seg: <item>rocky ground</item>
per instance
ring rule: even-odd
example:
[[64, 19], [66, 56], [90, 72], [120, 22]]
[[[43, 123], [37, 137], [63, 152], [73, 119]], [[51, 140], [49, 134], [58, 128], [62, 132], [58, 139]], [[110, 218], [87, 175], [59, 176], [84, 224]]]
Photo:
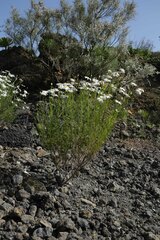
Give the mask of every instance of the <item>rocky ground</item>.
[[139, 124], [138, 122], [128, 129], [122, 131], [120, 135], [118, 127], [114, 132], [110, 140], [106, 143], [97, 156], [90, 164], [82, 169], [79, 175], [61, 188], [58, 183], [58, 174], [50, 154], [41, 148], [37, 148], [40, 144], [37, 133], [33, 125], [32, 117], [28, 114], [23, 114], [10, 126], [0, 125], [0, 239], [5, 240], [43, 240], [41, 239], [53, 240], [57, 239], [62, 240], [160, 240], [160, 130], [158, 126], [151, 127]]

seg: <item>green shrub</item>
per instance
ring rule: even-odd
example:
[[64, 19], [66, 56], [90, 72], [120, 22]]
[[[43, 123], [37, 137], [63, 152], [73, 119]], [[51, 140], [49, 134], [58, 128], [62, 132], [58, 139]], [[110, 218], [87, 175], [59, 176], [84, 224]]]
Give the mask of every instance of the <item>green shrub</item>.
[[134, 80], [135, 78], [139, 85], [145, 85], [149, 83], [150, 85], [149, 78], [150, 77], [152, 77], [156, 75], [156, 74], [160, 74], [155, 70], [157, 70], [155, 66], [146, 62], [142, 62], [137, 56], [133, 57], [129, 57], [123, 62], [122, 67], [126, 69], [126, 72], [129, 77], [130, 74], [130, 81], [131, 79]]
[[148, 119], [149, 122], [149, 116], [150, 116], [148, 111], [144, 109], [139, 109], [138, 113], [141, 118], [143, 121], [144, 122], [146, 123]]
[[13, 42], [11, 38], [2, 37], [1, 39], [0, 37], [0, 47], [7, 49], [10, 45], [12, 45]]
[[21, 108], [24, 103], [24, 100], [23, 100], [26, 96], [27, 92], [26, 91], [22, 92], [18, 84], [16, 84], [16, 80], [15, 76], [11, 74], [7, 71], [2, 71], [0, 74], [0, 123], [4, 123], [11, 122], [15, 119], [16, 115], [16, 111], [21, 105]]
[[[109, 63], [118, 57], [112, 53], [110, 58], [110, 47], [116, 46], [121, 47], [125, 45], [125, 39], [127, 35], [127, 22], [135, 15], [135, 5], [133, 1], [125, 1], [122, 5], [120, 0], [112, 1], [90, 0], [86, 1], [82, 0], [75, 0], [71, 5], [65, 0], [60, 0], [60, 5], [58, 9], [47, 8], [43, 1], [30, 0], [30, 8], [21, 17], [21, 15], [16, 8], [12, 8], [11, 14], [4, 26], [4, 31], [13, 41], [15, 45], [19, 45], [29, 49], [37, 53], [44, 50], [47, 57], [44, 61], [48, 68], [52, 71], [54, 67], [61, 71], [66, 79], [71, 77], [78, 78], [86, 75], [90, 77], [98, 77], [105, 72], [106, 68], [110, 67]], [[45, 35], [49, 35], [54, 37], [45, 38]], [[53, 61], [50, 65], [48, 58]]]
[[[46, 91], [42, 91], [41, 94], [48, 98], [39, 102], [37, 109], [37, 126], [43, 146], [51, 150], [55, 162], [59, 168], [65, 168], [67, 171], [67, 175], [64, 181], [65, 182], [94, 157], [109, 136], [116, 122], [126, 116], [128, 99], [130, 99], [131, 90], [135, 84], [131, 83], [127, 85], [123, 68], [120, 72], [113, 72], [109, 71], [108, 75], [104, 76], [102, 80], [90, 79], [86, 77], [85, 81], [76, 82], [72, 79], [70, 83], [59, 83], [56, 88]], [[137, 93], [141, 94], [142, 90], [138, 89]]]
[[93, 158], [110, 135], [111, 132], [116, 122], [127, 117], [128, 109], [132, 108], [133, 100], [144, 92], [143, 88], [137, 86], [136, 82], [154, 73], [155, 69], [154, 67], [147, 65], [138, 65], [139, 62], [132, 59], [129, 62], [125, 61], [126, 67], [126, 72], [122, 67], [119, 71], [115, 72], [108, 70], [107, 74], [98, 79], [86, 77], [84, 81], [71, 79], [70, 82], [58, 83], [56, 88], [40, 92], [44, 98], [39, 103], [37, 107], [37, 116], [36, 114], [37, 127], [43, 146], [51, 150], [53, 157], [53, 159], [57, 165], [57, 167], [61, 169], [61, 167], [66, 169], [67, 175], [64, 182], [68, 181], [75, 173]]

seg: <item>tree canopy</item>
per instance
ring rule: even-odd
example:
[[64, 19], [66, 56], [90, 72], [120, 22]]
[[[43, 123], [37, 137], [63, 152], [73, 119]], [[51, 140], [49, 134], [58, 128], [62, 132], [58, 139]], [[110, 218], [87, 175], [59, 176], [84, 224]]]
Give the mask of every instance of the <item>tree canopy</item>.
[[[66, 72], [70, 71], [77, 74], [77, 71], [82, 71], [91, 76], [95, 74], [101, 75], [107, 65], [108, 62], [117, 55], [117, 51], [113, 51], [112, 46], [116, 46], [117, 49], [122, 46], [125, 42], [128, 30], [127, 23], [135, 15], [135, 3], [132, 1], [127, 1], [123, 2], [120, 0], [74, 0], [72, 4], [70, 4], [65, 0], [60, 0], [60, 7], [56, 9], [48, 8], [45, 5], [43, 0], [41, 0], [37, 3], [33, 0], [31, 0], [30, 8], [21, 16], [16, 8], [12, 8], [10, 17], [6, 21], [4, 31], [9, 38], [11, 38], [14, 44], [24, 47], [37, 52], [40, 45], [42, 48], [42, 41], [45, 46], [45, 50], [48, 49], [51, 58], [53, 59], [53, 50], [55, 46], [56, 33], [58, 39], [61, 35], [61, 40], [57, 49], [61, 49], [59, 52], [61, 56], [57, 56], [59, 60], [54, 59], [54, 64], [60, 65], [61, 60], [61, 66]], [[64, 56], [62, 64], [61, 57]], [[50, 36], [47, 41], [47, 36]], [[51, 47], [53, 48], [51, 52]]]

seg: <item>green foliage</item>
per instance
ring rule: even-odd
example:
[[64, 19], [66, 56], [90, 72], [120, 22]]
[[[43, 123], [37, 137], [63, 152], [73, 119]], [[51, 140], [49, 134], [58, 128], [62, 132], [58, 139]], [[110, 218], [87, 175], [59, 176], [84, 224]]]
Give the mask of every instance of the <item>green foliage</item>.
[[143, 109], [139, 109], [138, 113], [141, 117], [144, 122], [148, 122], [146, 121], [149, 120], [149, 112], [147, 110]]
[[16, 115], [16, 111], [20, 106], [22, 107], [24, 103], [22, 100], [26, 95], [26, 91], [25, 91], [22, 93], [19, 87], [20, 86], [16, 84], [16, 80], [15, 76], [6, 71], [7, 72], [1, 72], [0, 77], [0, 123], [12, 122], [15, 119]]
[[[76, 39], [78, 42], [70, 41], [64, 48], [62, 47], [61, 55], [65, 56], [62, 61], [60, 66], [61, 70], [65, 72], [68, 76], [77, 77], [82, 77], [86, 76], [93, 77], [98, 77], [106, 73], [106, 71], [110, 65], [109, 65], [116, 57], [117, 59], [117, 54], [111, 54], [111, 48], [115, 43], [120, 46], [122, 46], [124, 42], [127, 32], [126, 24], [129, 19], [134, 15], [134, 6], [133, 2], [126, 2], [122, 8], [119, 1], [108, 1], [102, 2], [98, 0], [94, 1], [88, 0], [85, 4], [85, 1], [79, 0], [74, 1], [72, 5], [70, 5], [64, 0], [60, 1], [60, 7], [57, 11], [53, 13], [54, 17], [55, 27], [57, 33], [62, 35], [70, 39]], [[80, 51], [76, 51], [78, 47]]]
[[148, 41], [143, 40], [138, 43], [136, 43], [130, 42], [129, 47], [128, 45], [128, 50], [131, 56], [133, 57], [137, 57], [142, 60], [140, 61], [146, 62], [150, 60], [153, 50], [153, 44]]
[[108, 69], [114, 70], [119, 68], [119, 62], [118, 58], [121, 52], [122, 48], [114, 47], [102, 47], [96, 46], [91, 53], [89, 58], [90, 60], [86, 66], [86, 75], [88, 76], [92, 76], [99, 77], [107, 73]]
[[72, 75], [75, 75], [83, 69], [79, 69], [83, 67], [80, 63], [82, 59], [78, 58], [82, 53], [83, 50], [76, 39], [71, 37], [66, 36], [56, 33], [58, 34], [52, 33], [46, 33], [42, 35], [42, 38], [39, 44], [39, 48], [40, 56], [44, 59], [46, 63], [50, 64], [50, 66], [54, 66], [56, 69], [62, 71], [65, 78], [70, 78], [70, 74], [72, 71]]
[[[157, 73], [159, 72], [155, 70], [158, 70], [154, 60], [153, 55], [154, 55], [152, 51], [153, 46], [152, 45], [149, 41], [146, 41], [142, 40], [141, 42], [137, 44], [133, 44], [132, 42], [129, 44], [128, 49], [129, 54], [127, 58], [128, 59], [123, 62], [125, 62], [125, 66], [122, 66], [126, 69], [128, 68], [128, 69], [133, 76], [140, 80], [142, 84], [149, 85], [147, 84], [151, 85], [150, 81], [153, 77], [155, 78]], [[134, 75], [133, 73], [134, 71]]]
[[160, 52], [152, 52], [151, 57], [150, 55], [149, 63], [156, 67], [159, 72], [160, 72]]
[[[77, 43], [77, 40], [74, 38], [69, 37], [64, 35], [53, 33], [46, 33], [41, 36], [42, 38], [39, 45], [39, 50], [42, 55], [44, 54], [49, 55], [56, 59], [56, 58], [60, 57], [62, 58], [66, 56], [62, 56], [60, 55], [62, 54], [64, 55], [63, 50], [67, 48], [70, 49], [72, 44], [75, 43]], [[73, 52], [72, 54], [75, 55], [77, 55]], [[70, 53], [70, 57], [72, 56]]]
[[126, 24], [129, 19], [133, 17], [134, 13], [135, 6], [133, 2], [125, 2], [122, 8], [119, 0], [113, 1], [106, 1], [94, 0], [96, 1], [88, 0], [89, 1], [78, 0], [74, 1], [72, 5], [69, 5], [66, 0], [62, 0], [60, 5], [60, 9], [58, 10], [58, 14], [55, 16], [57, 25], [56, 26], [58, 30], [62, 33], [67, 34], [71, 34], [77, 37], [77, 39], [81, 42], [83, 46], [89, 50], [93, 50], [96, 45], [103, 47], [104, 46], [112, 45], [115, 39], [119, 43], [123, 41], [126, 34]]
[[0, 37], [0, 47], [4, 47], [6, 50], [13, 42], [11, 38], [2, 37], [1, 39]]
[[145, 61], [149, 61], [151, 57], [152, 54], [150, 50], [146, 49], [138, 49], [140, 48], [135, 49], [131, 47], [129, 47], [129, 52], [131, 55], [132, 56], [138, 56], [141, 60]]
[[[112, 129], [114, 124], [117, 119], [118, 114], [115, 109], [111, 109], [111, 101], [102, 104], [97, 101], [95, 96], [89, 96], [87, 91], [83, 91], [75, 96], [71, 94], [66, 98], [50, 99], [49, 104], [44, 102], [39, 105], [38, 120], [38, 129], [40, 130], [40, 134], [46, 147], [55, 151], [58, 151], [63, 157], [66, 156], [69, 150], [73, 152], [75, 156], [79, 157], [88, 154], [91, 156], [95, 154], [99, 148], [104, 142]], [[66, 158], [60, 160], [66, 161]]]
[[4, 31], [13, 41], [14, 44], [20, 46], [24, 47], [36, 52], [37, 50], [38, 42], [39, 44], [41, 34], [43, 33], [49, 28], [50, 24], [50, 15], [49, 11], [45, 7], [42, 1], [37, 2], [36, 4], [34, 0], [31, 0], [31, 5], [29, 9], [27, 10], [23, 16], [21, 16], [16, 8], [12, 8], [10, 18], [7, 19], [5, 24]]
[[[74, 82], [72, 78], [72, 83], [59, 83], [57, 88], [46, 91], [42, 91], [43, 96], [49, 94], [49, 100], [40, 101], [37, 107], [37, 126], [40, 138], [44, 146], [52, 151], [53, 158], [58, 167], [60, 168], [66, 169], [68, 175], [65, 180], [66, 181], [75, 174], [75, 172], [91, 160], [96, 154], [109, 136], [116, 122], [124, 117], [127, 112], [125, 108], [129, 99], [128, 90], [122, 87], [125, 81], [123, 69], [121, 72], [111, 73], [101, 81], [87, 78], [87, 81]], [[112, 77], [112, 85], [109, 81], [109, 76]], [[118, 88], [116, 92], [114, 90]]]
[[[12, 9], [11, 16], [6, 22], [5, 29], [5, 33], [12, 39], [14, 43], [36, 51], [39, 43], [40, 43], [39, 51], [45, 50], [50, 60], [52, 59], [52, 64], [49, 65], [55, 66], [68, 76], [77, 77], [82, 74], [83, 76], [87, 75], [91, 77], [96, 76], [100, 76], [106, 70], [106, 66], [111, 62], [110, 52], [107, 48], [116, 44], [116, 46], [122, 46], [125, 41], [127, 30], [126, 23], [134, 16], [135, 4], [132, 2], [127, 1], [123, 4], [121, 4], [120, 0], [112, 1], [90, 0], [86, 1], [80, 0], [75, 0], [71, 6], [64, 0], [60, 0], [60, 7], [57, 9], [47, 9], [44, 5], [43, 1], [36, 2], [32, 0], [30, 9], [26, 11], [25, 16], [21, 16], [16, 9]], [[42, 42], [39, 41], [42, 36]], [[47, 36], [48, 32], [51, 36]]]
[[125, 69], [127, 74], [130, 75], [130, 79], [134, 80], [135, 79], [137, 80], [139, 84], [144, 85], [146, 85], [146, 83], [149, 83], [150, 85], [149, 78], [156, 75], [154, 74], [157, 74], [156, 67], [153, 66], [153, 65], [141, 60], [138, 56], [133, 57], [127, 56], [125, 60], [122, 62], [121, 66]]
[[8, 91], [8, 95], [6, 96], [1, 96], [0, 101], [0, 120], [1, 124], [3, 122], [11, 122], [15, 119], [16, 115], [16, 105], [13, 103], [12, 102], [14, 98], [13, 92], [12, 91]]
[[108, 68], [113, 70], [119, 67], [119, 58], [121, 54], [125, 50], [121, 47], [106, 47], [96, 46], [91, 52], [81, 46], [77, 39], [72, 37], [68, 37], [60, 34], [50, 33], [42, 34], [42, 38], [39, 45], [40, 56], [49, 64], [56, 67], [58, 69], [63, 73], [63, 79], [69, 79], [72, 77], [81, 79], [86, 76], [93, 77], [99, 77], [108, 72]]

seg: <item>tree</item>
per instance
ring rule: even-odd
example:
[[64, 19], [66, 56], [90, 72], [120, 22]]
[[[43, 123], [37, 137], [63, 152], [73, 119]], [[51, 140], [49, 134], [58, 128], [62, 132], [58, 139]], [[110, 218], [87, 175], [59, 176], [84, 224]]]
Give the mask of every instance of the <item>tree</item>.
[[[132, 2], [126, 2], [122, 5], [120, 0], [86, 0], [88, 1], [80, 0], [75, 0], [72, 5], [69, 5], [66, 0], [60, 0], [60, 9], [53, 11], [52, 15], [54, 19], [54, 27], [58, 33], [66, 36], [70, 36], [76, 38], [83, 50], [78, 57], [75, 57], [79, 59], [78, 65], [76, 60], [71, 62], [76, 62], [77, 66], [77, 70], [83, 69], [83, 74], [91, 77], [95, 76], [98, 77], [105, 73], [109, 63], [118, 55], [119, 51], [124, 44], [128, 29], [125, 24], [134, 16], [135, 10], [135, 4]], [[116, 50], [113, 50], [112, 46], [116, 46]], [[70, 61], [67, 60], [68, 65]], [[72, 69], [70, 66], [70, 72]]]
[[50, 25], [50, 21], [49, 20], [50, 16], [49, 12], [45, 7], [42, 0], [35, 4], [34, 0], [31, 0], [31, 4], [30, 9], [29, 9], [25, 12], [24, 16], [20, 16], [20, 15], [16, 8], [12, 8], [10, 18], [7, 19], [5, 24], [4, 31], [8, 37], [9, 36], [12, 39], [14, 44], [20, 46], [22, 46], [30, 50], [34, 50], [36, 52], [38, 44], [39, 43], [41, 34], [45, 31], [49, 29]]
[[[68, 76], [77, 76], [79, 71], [80, 72], [91, 77], [96, 76], [101, 76], [105, 71], [112, 59], [116, 57], [119, 51], [124, 44], [128, 29], [126, 23], [134, 16], [135, 10], [135, 5], [133, 1], [125, 1], [122, 5], [120, 0], [74, 0], [72, 5], [68, 4], [66, 0], [60, 0], [60, 9], [47, 9], [44, 5], [43, 0], [36, 3], [32, 0], [31, 3], [31, 8], [26, 12], [24, 17], [20, 16], [16, 9], [12, 10], [10, 19], [7, 20], [5, 27], [5, 31], [9, 37], [13, 39], [14, 43], [28, 48], [32, 50], [37, 48], [41, 38], [44, 43], [44, 35], [53, 33], [63, 37], [61, 38], [66, 41], [60, 41], [59, 46], [61, 56], [56, 56], [59, 57], [64, 56], [60, 67], [65, 70], [65, 73], [68, 72]], [[45, 36], [45, 43], [48, 41], [51, 58], [55, 57], [52, 50], [51, 52], [52, 41], [51, 37], [47, 40]], [[114, 52], [112, 46], [116, 46], [116, 50]], [[77, 51], [77, 47], [82, 50], [83, 51]]]
[[42, 37], [38, 47], [40, 54], [40, 58], [42, 58], [45, 62], [47, 64], [51, 67], [51, 65], [55, 69], [63, 74], [63, 78], [65, 77], [67, 78], [72, 76], [67, 75], [71, 72], [76, 74], [78, 69], [77, 68], [79, 65], [80, 61], [79, 57], [84, 49], [79, 45], [79, 42], [74, 38], [69, 36], [56, 33], [45, 33], [40, 37]]
[[134, 15], [135, 4], [132, 2], [125, 2], [123, 6], [120, 5], [121, 0], [114, 0], [116, 1], [108, 0], [87, 0], [86, 3], [82, 0], [75, 0], [73, 5], [68, 5], [66, 0], [60, 0], [60, 9], [56, 10], [58, 27], [56, 28], [62, 33], [66, 35], [70, 34], [75, 35], [77, 39], [81, 42], [83, 46], [89, 50], [91, 50], [98, 45], [102, 47], [115, 44], [113, 43], [123, 43], [124, 40], [127, 34], [127, 29], [126, 24]]

